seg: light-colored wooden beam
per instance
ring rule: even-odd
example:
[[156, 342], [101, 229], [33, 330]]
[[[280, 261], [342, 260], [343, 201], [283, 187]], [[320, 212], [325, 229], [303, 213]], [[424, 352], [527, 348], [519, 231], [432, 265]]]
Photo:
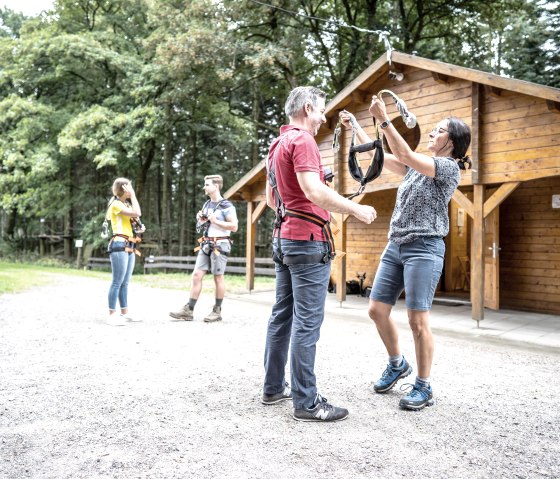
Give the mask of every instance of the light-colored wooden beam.
[[254, 268], [255, 250], [256, 228], [256, 222], [252, 221], [254, 210], [254, 203], [251, 201], [247, 201], [247, 214], [246, 237], [246, 286], [250, 293], [254, 288]]
[[484, 219], [511, 194], [522, 182], [513, 182], [511, 183], [504, 183], [485, 201], [483, 211], [483, 213]]
[[[347, 232], [344, 214], [332, 214], [335, 221], [333, 225], [333, 232], [338, 229], [338, 233], [334, 235], [335, 249], [343, 254], [338, 254], [332, 266], [334, 270], [334, 279], [336, 286], [336, 295], [338, 302], [346, 301], [346, 273], [347, 263], [345, 251], [346, 251], [346, 240]], [[333, 187], [338, 194], [342, 195], [343, 184], [342, 180], [345, 167], [345, 152], [348, 145], [345, 136], [341, 134], [340, 141], [340, 150], [334, 154], [335, 179], [333, 183]]]
[[472, 184], [478, 184], [481, 177], [480, 168], [480, 148], [481, 140], [480, 136], [481, 132], [480, 123], [480, 118], [482, 114], [481, 110], [482, 106], [481, 91], [481, 85], [477, 83], [472, 83], [471, 102], [471, 116], [472, 120], [471, 131], [471, 143], [472, 177]]
[[460, 190], [456, 189], [452, 197], [455, 202], [472, 218], [474, 218], [474, 211], [473, 202], [463, 193]]
[[257, 206], [255, 207], [251, 217], [251, 223], [255, 224], [262, 215], [265, 210], [267, 206], [266, 200], [264, 200], [259, 202]]
[[485, 236], [483, 211], [484, 205], [485, 185], [474, 185], [474, 194], [473, 203], [474, 207], [473, 224], [471, 240], [471, 282], [470, 287], [471, 293], [472, 315], [473, 320], [479, 321], [484, 319], [484, 295], [485, 287], [484, 282], [485, 278], [484, 265], [484, 236]]

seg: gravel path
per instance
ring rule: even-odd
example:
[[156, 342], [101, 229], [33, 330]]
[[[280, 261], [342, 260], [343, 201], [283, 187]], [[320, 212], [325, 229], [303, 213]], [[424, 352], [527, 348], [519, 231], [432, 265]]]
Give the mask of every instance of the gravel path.
[[[237, 298], [225, 298], [223, 323], [205, 324], [201, 320], [211, 307], [210, 298], [201, 298], [194, 323], [171, 321], [166, 312], [183, 304], [186, 293], [145, 288], [131, 283], [131, 304], [145, 321], [119, 328], [104, 325], [107, 283], [93, 279], [55, 277], [51, 285], [15, 295], [0, 295], [0, 478], [88, 478], [324, 478], [559, 478], [560, 472], [559, 353], [437, 335], [433, 382], [437, 405], [419, 412], [402, 411], [396, 406], [403, 392], [397, 388], [384, 396], [371, 393], [371, 384], [382, 371], [386, 359], [380, 340], [368, 320], [329, 314], [323, 326], [316, 367], [320, 392], [334, 403], [348, 407], [351, 417], [336, 424], [302, 423], [292, 420], [290, 403], [264, 407], [259, 401], [263, 372], [262, 361], [266, 323], [271, 306]], [[405, 355], [415, 364], [411, 335], [404, 329], [401, 334]]]

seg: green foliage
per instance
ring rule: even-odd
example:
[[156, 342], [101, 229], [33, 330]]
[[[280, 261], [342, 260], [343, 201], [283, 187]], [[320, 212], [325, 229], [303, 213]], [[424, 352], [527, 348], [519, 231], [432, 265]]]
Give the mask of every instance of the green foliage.
[[[159, 253], [188, 254], [195, 243], [194, 217], [204, 200], [201, 190], [204, 174], [223, 174], [226, 190], [267, 154], [268, 145], [284, 120], [283, 103], [289, 91], [297, 85], [315, 84], [334, 96], [386, 50], [378, 32], [385, 30], [394, 49], [456, 64], [558, 86], [559, 1], [527, 0], [364, 0], [288, 0], [258, 3], [248, 0], [57, 0], [51, 13], [30, 20], [7, 9], [0, 10], [0, 235], [11, 240], [10, 247], [38, 250], [39, 218], [45, 218], [43, 233], [49, 238], [83, 238], [89, 246], [101, 247], [99, 229], [115, 176], [131, 177], [142, 205], [144, 223], [149, 227], [144, 240], [160, 249]], [[241, 224], [236, 247], [244, 251], [244, 207], [237, 205]], [[282, 8], [260, 4], [273, 3]]]
[[[111, 279], [111, 272], [79, 270], [69, 268], [68, 265], [52, 260], [40, 260], [33, 263], [0, 261], [0, 295], [4, 293], [17, 293], [35, 287], [42, 286], [52, 283], [57, 277], [78, 276], [96, 278], [109, 283]], [[187, 273], [175, 273], [169, 274], [159, 273], [146, 275], [140, 274], [133, 276], [132, 282], [144, 286], [155, 288], [184, 290], [191, 281], [191, 275]], [[227, 280], [228, 293], [237, 294], [247, 292], [246, 285], [246, 277], [242, 275], [228, 275]], [[261, 291], [273, 290], [275, 286], [275, 277], [256, 277], [254, 291]], [[203, 283], [203, 294], [209, 294], [214, 292], [215, 286], [211, 278], [207, 278]]]

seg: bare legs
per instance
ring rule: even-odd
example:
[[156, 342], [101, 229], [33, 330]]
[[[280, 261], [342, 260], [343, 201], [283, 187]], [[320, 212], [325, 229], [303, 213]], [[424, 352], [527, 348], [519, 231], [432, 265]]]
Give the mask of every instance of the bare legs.
[[[430, 376], [434, 347], [433, 337], [429, 323], [429, 311], [407, 310], [409, 322], [413, 335], [419, 377], [426, 378]], [[389, 356], [396, 356], [401, 354], [399, 343], [397, 327], [391, 317], [392, 306], [378, 301], [370, 300], [368, 311], [369, 316], [374, 322], [381, 338], [388, 352]]]

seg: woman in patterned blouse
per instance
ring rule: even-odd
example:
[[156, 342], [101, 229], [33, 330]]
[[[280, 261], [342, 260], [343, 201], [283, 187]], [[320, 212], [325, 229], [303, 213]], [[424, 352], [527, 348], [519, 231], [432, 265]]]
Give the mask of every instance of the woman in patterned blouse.
[[[413, 152], [388, 118], [385, 105], [380, 97], [373, 96], [369, 111], [381, 127], [392, 154], [385, 153], [384, 167], [392, 172], [404, 176], [398, 189], [396, 203], [391, 219], [387, 245], [382, 255], [372, 288], [368, 311], [388, 352], [389, 362], [380, 379], [374, 383], [374, 392], [381, 393], [389, 391], [399, 380], [411, 374], [413, 369], [401, 353], [397, 328], [391, 317], [391, 310], [404, 289], [409, 322], [413, 334], [418, 372], [415, 382], [399, 403], [400, 408], [418, 410], [434, 403], [430, 377], [434, 346], [429, 320], [431, 307], [435, 292], [443, 267], [445, 248], [444, 239], [449, 230], [448, 204], [460, 180], [460, 170], [470, 169], [471, 159], [466, 155], [471, 139], [470, 128], [460, 119], [453, 117], [442, 119], [430, 133], [427, 148], [432, 156]], [[354, 121], [358, 140], [363, 143], [372, 141], [349, 112], [343, 111], [339, 115], [346, 128]]]

